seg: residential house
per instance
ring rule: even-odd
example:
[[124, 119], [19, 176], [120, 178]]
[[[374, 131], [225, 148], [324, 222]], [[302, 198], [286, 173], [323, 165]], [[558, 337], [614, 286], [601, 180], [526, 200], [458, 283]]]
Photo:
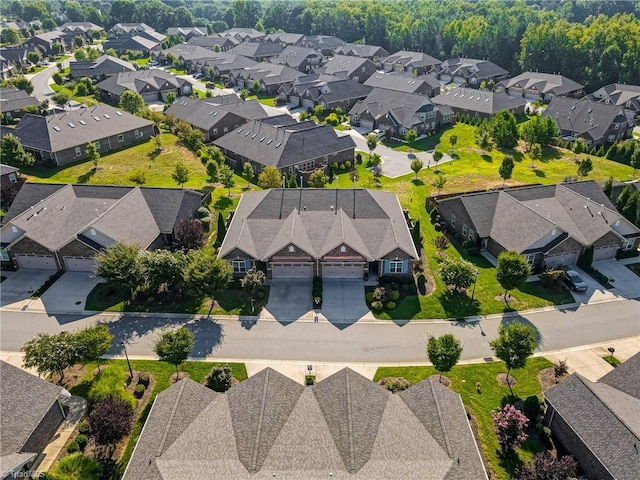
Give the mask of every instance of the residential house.
[[533, 101], [538, 100], [547, 102], [555, 97], [560, 96], [579, 98], [584, 95], [584, 86], [566, 77], [559, 75], [536, 72], [525, 72], [514, 77], [500, 81], [497, 85], [497, 87], [504, 89], [506, 93], [512, 96], [521, 96], [528, 100]]
[[334, 162], [341, 164], [347, 161], [353, 162], [355, 143], [350, 136], [338, 136], [330, 125], [319, 125], [310, 120], [298, 123], [291, 117], [283, 115], [278, 117], [252, 121], [215, 140], [214, 144], [221, 148], [233, 168], [240, 170], [245, 162], [250, 162], [258, 173], [266, 166], [275, 167], [287, 174], [297, 172], [310, 172]]
[[320, 51], [325, 56], [332, 56], [334, 53], [336, 48], [346, 44], [343, 40], [335, 36], [319, 35], [305, 35], [300, 43], [301, 46], [314, 49]]
[[[197, 70], [195, 66], [198, 63], [213, 57], [217, 55], [205, 47], [183, 43], [175, 45], [169, 49], [155, 50], [151, 53], [151, 58], [161, 64], [175, 63], [186, 68], [189, 72]], [[169, 61], [169, 57], [173, 57], [173, 60]]]
[[188, 41], [192, 38], [197, 37], [207, 36], [207, 31], [206, 27], [195, 27], [169, 27], [167, 30], [167, 35], [176, 35], [181, 37], [184, 41]]
[[111, 28], [108, 32], [108, 39], [103, 45], [103, 51], [113, 48], [118, 54], [122, 54], [129, 50], [141, 52], [148, 56], [152, 50], [160, 48], [161, 44], [166, 40], [166, 36], [156, 31], [152, 28], [144, 23], [118, 23]]
[[96, 95], [103, 101], [115, 105], [119, 105], [121, 94], [128, 90], [139, 93], [147, 103], [153, 102], [164, 101], [169, 93], [174, 94], [176, 98], [183, 96], [190, 96], [193, 92], [191, 83], [184, 79], [170, 74], [170, 73], [160, 69], [151, 69], [131, 72], [120, 73], [108, 77], [104, 80], [96, 85]]
[[268, 116], [261, 104], [256, 100], [242, 100], [235, 95], [226, 95], [216, 99], [219, 103], [212, 103], [213, 98], [197, 99], [180, 99], [165, 111], [165, 115], [172, 115], [198, 129], [204, 133], [204, 142], [210, 142], [241, 126], [251, 120], [261, 119]]
[[0, 428], [0, 478], [27, 478], [32, 475], [29, 471], [54, 435], [66, 416], [60, 399], [64, 389], [10, 364], [0, 360]]
[[352, 80], [329, 75], [312, 74], [299, 76], [293, 83], [283, 85], [278, 92], [279, 98], [294, 105], [312, 109], [317, 105], [322, 105], [325, 110], [334, 110], [341, 107], [345, 112], [358, 101], [366, 97], [371, 91], [371, 87], [366, 86]]
[[18, 168], [8, 165], [4, 164], [0, 164], [0, 185], [4, 186], [5, 185], [18, 183], [20, 177], [20, 173]]
[[38, 106], [40, 102], [35, 97], [31, 96], [22, 90], [19, 90], [14, 87], [10, 87], [6, 88], [0, 88], [0, 113], [9, 118], [9, 119], [22, 117], [24, 113], [23, 108], [30, 106]]
[[337, 47], [334, 54], [366, 58], [374, 62], [377, 66], [381, 66], [384, 59], [386, 59], [390, 53], [383, 48], [375, 45], [346, 44]]
[[458, 86], [462, 85], [466, 85], [477, 88], [484, 82], [494, 84], [507, 77], [509, 72], [497, 65], [487, 60], [482, 59], [462, 58], [458, 57], [449, 59], [441, 63], [436, 72], [439, 79], [443, 84], [453, 83]]
[[103, 80], [109, 76], [128, 71], [132, 72], [137, 70], [130, 62], [108, 55], [103, 55], [92, 61], [76, 62], [70, 62], [70, 76], [75, 79], [87, 77], [98, 82]]
[[451, 122], [451, 114], [443, 115], [427, 96], [378, 88], [374, 88], [366, 98], [356, 103], [349, 112], [350, 123], [355, 126], [363, 127], [369, 130], [378, 129], [385, 132], [388, 137], [398, 137], [405, 134], [410, 130], [415, 130], [419, 135], [433, 131], [442, 124]]
[[605, 480], [636, 480], [640, 471], [640, 456], [637, 449], [640, 444], [640, 354], [636, 354], [602, 377], [597, 382], [593, 382], [578, 374], [573, 374], [563, 381], [544, 392], [547, 407], [544, 422], [568, 452], [575, 457], [583, 471], [592, 479]]
[[211, 36], [205, 36], [193, 37], [188, 40], [187, 44], [206, 48], [214, 51], [217, 49], [223, 52], [227, 51], [239, 44], [241, 42], [233, 37], [229, 37], [215, 35]]
[[67, 22], [57, 27], [56, 30], [63, 32], [68, 34], [79, 35], [83, 36], [86, 40], [92, 40], [93, 33], [96, 32], [100, 33], [104, 32], [104, 28], [100, 26], [90, 22]]
[[11, 29], [19, 31], [29, 29], [30, 26], [29, 23], [20, 21], [8, 21], [4, 18], [0, 20], [0, 33], [4, 29]]
[[219, 78], [224, 75], [229, 76], [231, 71], [254, 66], [258, 64], [258, 62], [243, 56], [226, 52], [224, 53], [213, 53], [209, 58], [200, 60], [197, 63], [194, 69], [206, 72], [212, 70], [214, 77]]
[[623, 182], [615, 181], [613, 183], [610, 196], [611, 201], [615, 204], [618, 197], [622, 192], [627, 185], [630, 185], [637, 190], [640, 191], [640, 179], [635, 179], [637, 180]]
[[587, 246], [594, 245], [593, 261], [615, 258], [618, 250], [632, 250], [637, 248], [640, 242], [640, 230], [618, 213], [613, 205], [595, 181], [570, 182], [553, 185], [525, 187], [506, 190], [466, 194], [438, 200], [439, 213], [450, 231], [454, 231], [462, 239], [467, 240], [497, 257], [502, 251], [511, 250], [522, 253], [535, 271], [576, 264], [579, 256]]
[[157, 395], [122, 480], [144, 480], [152, 478], [209, 478], [214, 471], [217, 477], [229, 479], [303, 478], [313, 480], [330, 478], [373, 479], [424, 479], [427, 471], [429, 479], [487, 480], [487, 475], [460, 396], [433, 379], [423, 381], [398, 394], [393, 394], [347, 367], [310, 387], [305, 387], [268, 367], [223, 394], [217, 393], [190, 379], [184, 379]]
[[382, 88], [406, 93], [419, 94], [431, 97], [438, 95], [441, 91], [441, 85], [434, 74], [430, 73], [416, 76], [409, 72], [385, 72], [377, 71], [364, 82], [365, 85], [375, 88]]
[[236, 39], [241, 42], [248, 41], [258, 41], [265, 37], [265, 33], [256, 30], [252, 28], [232, 28], [225, 31], [219, 33], [218, 35], [224, 37], [231, 37]]
[[616, 105], [634, 111], [636, 116], [640, 115], [640, 86], [615, 83], [607, 85], [590, 94], [589, 97], [592, 101], [600, 103]]
[[62, 114], [53, 113], [45, 117], [38, 115], [26, 114], [15, 128], [1, 128], [2, 135], [10, 133], [18, 137], [25, 149], [34, 155], [37, 161], [47, 166], [56, 165], [60, 166], [86, 159], [86, 145], [91, 142], [95, 144], [99, 153], [103, 155], [112, 150], [127, 147], [157, 134], [157, 127], [150, 121], [104, 104], [67, 111]]
[[376, 72], [376, 66], [370, 59], [341, 55], [334, 55], [324, 66], [314, 69], [315, 73], [337, 76], [343, 78], [348, 78], [362, 84], [372, 75]]
[[281, 32], [277, 32], [275, 33], [268, 34], [260, 40], [266, 43], [278, 43], [284, 47], [291, 46], [299, 46], [304, 38], [304, 34]]
[[457, 116], [466, 115], [476, 118], [483, 118], [490, 119], [499, 112], [506, 110], [517, 116], [525, 113], [526, 100], [521, 97], [512, 97], [503, 92], [496, 92], [458, 87], [452, 89], [448, 89], [444, 92], [432, 98], [433, 103], [442, 106], [449, 106]]
[[439, 60], [431, 56], [421, 52], [407, 51], [400, 51], [388, 56], [383, 62], [383, 69], [386, 71], [405, 72], [416, 73], [420, 75], [434, 72], [442, 62]]
[[229, 50], [230, 54], [242, 55], [258, 62], [267, 61], [276, 58], [283, 52], [284, 48], [278, 43], [265, 43], [246, 41]]
[[272, 60], [275, 63], [282, 64], [304, 73], [309, 73], [312, 69], [321, 65], [325, 62], [324, 56], [319, 52], [313, 49], [297, 46], [287, 46], [278, 57]]
[[390, 275], [411, 275], [413, 261], [419, 258], [400, 204], [394, 193], [362, 189], [315, 189], [307, 188], [291, 189], [281, 188], [244, 194], [233, 216], [218, 255], [231, 263], [235, 276], [241, 276], [252, 266], [265, 271], [268, 278], [347, 278], [362, 279], [365, 274]]
[[65, 33], [58, 30], [54, 30], [37, 34], [24, 41], [21, 46], [25, 48], [28, 51], [38, 50], [44, 56], [52, 54], [54, 44], [59, 43], [64, 51], [72, 50], [74, 47], [74, 36]]
[[594, 102], [587, 97], [582, 100], [558, 97], [553, 99], [543, 113], [541, 117], [551, 117], [557, 125], [560, 131], [560, 136], [569, 140], [574, 140], [578, 138], [584, 138], [588, 146], [609, 144], [619, 139], [631, 138], [634, 125], [634, 112], [621, 106]]
[[186, 189], [108, 186], [98, 185], [52, 185], [26, 183], [21, 189], [9, 210], [0, 231], [3, 261], [8, 257], [16, 267], [73, 271], [93, 271], [96, 265], [95, 254], [117, 242], [135, 244], [142, 249], [151, 250], [162, 248], [171, 244], [175, 231], [181, 220], [192, 217], [194, 213], [203, 203], [204, 194]]
[[265, 62], [262, 62], [256, 65], [237, 70], [232, 70], [229, 75], [229, 83], [238, 87], [252, 89], [254, 82], [259, 82], [260, 86], [260, 91], [269, 94], [276, 94], [279, 89], [285, 84], [290, 84], [297, 78], [302, 75], [300, 71], [284, 65]]
[[4, 80], [17, 75], [18, 70], [29, 64], [27, 57], [27, 48], [23, 47], [0, 47], [0, 79]]

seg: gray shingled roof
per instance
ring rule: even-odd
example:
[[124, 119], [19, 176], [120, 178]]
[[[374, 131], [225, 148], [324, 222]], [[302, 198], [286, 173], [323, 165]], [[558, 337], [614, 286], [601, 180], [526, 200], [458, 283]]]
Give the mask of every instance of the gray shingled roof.
[[365, 58], [371, 58], [376, 57], [382, 60], [390, 55], [384, 48], [375, 45], [353, 44], [346, 44], [336, 48], [335, 51], [336, 54], [360, 57]]
[[361, 84], [350, 79], [343, 78], [332, 75], [318, 74], [312, 74], [310, 75], [302, 75], [289, 85], [284, 85], [282, 88], [291, 95], [295, 95], [300, 96], [308, 94], [312, 100], [317, 101], [324, 100], [328, 103], [364, 98], [372, 91], [371, 87]]
[[[640, 441], [640, 400], [604, 383], [594, 383], [576, 373], [545, 392], [545, 397], [555, 410], [555, 414], [561, 417], [592, 453], [617, 480], [636, 480], [640, 471], [640, 457], [636, 448]], [[552, 422], [551, 429], [555, 428]]]
[[96, 85], [96, 88], [118, 95], [122, 94], [126, 90], [130, 90], [139, 93], [145, 93], [147, 87], [152, 91], [159, 91], [163, 89], [177, 89], [190, 84], [187, 80], [175, 76], [161, 69], [150, 69], [130, 72], [125, 72], [110, 76]]
[[72, 76], [77, 77], [85, 76], [89, 77], [103, 75], [111, 75], [126, 71], [136, 71], [135, 67], [130, 62], [114, 57], [107, 55], [102, 55], [102, 56], [93, 61], [79, 62], [71, 62], [70, 67]]
[[7, 88], [0, 88], [0, 112], [12, 112], [21, 110], [27, 106], [38, 106], [39, 102], [35, 97], [31, 96], [22, 90], [19, 90], [13, 87]]
[[301, 75], [301, 72], [288, 66], [281, 64], [266, 62], [261, 62], [256, 65], [236, 70], [232, 70], [231, 75], [236, 78], [240, 78], [251, 81], [259, 81], [268, 86], [273, 85], [279, 85], [285, 83], [292, 82]]
[[15, 167], [8, 165], [4, 164], [0, 164], [0, 176], [4, 176], [19, 171], [19, 169]]
[[342, 55], [335, 55], [323, 66], [323, 73], [329, 75], [334, 75], [342, 77], [350, 77], [355, 74], [360, 72], [360, 68], [368, 64], [374, 65], [371, 61], [366, 58], [364, 58]]
[[231, 70], [249, 67], [256, 65], [256, 61], [242, 55], [231, 54], [224, 52], [226, 53], [212, 53], [210, 57], [202, 61], [202, 65], [206, 68], [217, 68], [219, 72], [224, 73], [230, 72]]
[[566, 95], [575, 92], [580, 91], [584, 86], [566, 77], [559, 75], [528, 71], [514, 77], [508, 79], [502, 80], [499, 84], [508, 89], [510, 88], [535, 89], [541, 94]]
[[[231, 480], [281, 477], [291, 479], [341, 478], [370, 479], [417, 479], [478, 480], [487, 478], [459, 396], [433, 380], [426, 380], [399, 395], [394, 395], [349, 369], [344, 369], [310, 388], [306, 388], [268, 368], [222, 395], [206, 392], [203, 386], [187, 379], [158, 394], [123, 479], [138, 480], [158, 478], [205, 478], [214, 472], [217, 477]], [[445, 429], [450, 436], [447, 449], [432, 436]], [[425, 412], [424, 405], [435, 406], [435, 412]]]
[[364, 83], [365, 85], [377, 88], [384, 88], [390, 90], [394, 90], [409, 93], [414, 93], [425, 86], [429, 89], [433, 89], [440, 88], [441, 84], [433, 74], [415, 76], [410, 72], [377, 72], [368, 78]]
[[599, 379], [599, 382], [604, 383], [614, 388], [624, 392], [640, 400], [640, 353], [638, 353], [621, 364]]
[[322, 258], [327, 252], [344, 244], [349, 246], [371, 261], [378, 259], [398, 248], [414, 259], [418, 257], [399, 203], [394, 193], [360, 189], [275, 189], [243, 194], [219, 252], [221, 257], [237, 248], [257, 259], [265, 260], [291, 243], [315, 258]]
[[504, 110], [517, 109], [526, 105], [526, 100], [521, 97], [512, 97], [503, 92], [494, 92], [464, 88], [453, 88], [436, 96], [432, 100], [434, 104], [446, 105], [455, 108], [492, 115]]
[[1, 470], [5, 469], [4, 456], [19, 453], [41, 421], [57, 400], [64, 388], [55, 385], [12, 365], [0, 360], [0, 456], [3, 460]]
[[280, 55], [284, 49], [279, 43], [243, 42], [229, 50], [229, 53], [241, 55], [251, 58], [271, 57]]
[[256, 39], [263, 38], [266, 34], [253, 28], [243, 28], [235, 27], [219, 33], [220, 36], [226, 36], [243, 38]]
[[298, 43], [304, 38], [304, 34], [295, 33], [279, 32], [268, 34], [261, 41], [268, 42], [278, 42], [283, 43], [289, 45], [293, 45]]
[[629, 101], [635, 100], [640, 103], [640, 86], [615, 83], [604, 86], [588, 96], [595, 101], [601, 101], [608, 98], [616, 105], [623, 106]]
[[312, 48], [308, 48], [296, 46], [287, 46], [274, 61], [278, 63], [284, 64], [292, 68], [298, 68], [303, 62], [309, 58], [323, 58], [322, 54]]
[[436, 58], [421, 52], [409, 51], [400, 51], [390, 55], [385, 59], [385, 63], [394, 64], [401, 64], [403, 67], [412, 69], [417, 68], [439, 66], [442, 62]]
[[159, 46], [162, 41], [145, 37], [141, 35], [127, 36], [123, 36], [108, 40], [102, 45], [105, 51], [111, 48], [117, 51], [132, 50], [143, 50], [141, 51], [151, 50]]
[[466, 78], [474, 75], [481, 79], [484, 78], [499, 77], [508, 74], [508, 71], [490, 61], [482, 59], [464, 58], [457, 57], [443, 61], [439, 68], [439, 73], [448, 74], [455, 76], [461, 76]]
[[211, 36], [207, 36], [193, 37], [186, 42], [190, 45], [201, 46], [209, 49], [213, 49], [216, 45], [224, 48], [225, 46], [236, 45], [240, 43], [236, 38], [232, 37], [225, 37], [215, 35]]
[[333, 128], [329, 125], [318, 125], [311, 121], [290, 124], [283, 127], [267, 123], [261, 120], [254, 120], [213, 141], [217, 146], [266, 166], [274, 166], [278, 168], [282, 168], [312, 159], [316, 159], [346, 150], [352, 149], [356, 146], [354, 142], [349, 136], [338, 136]]
[[396, 123], [408, 129], [412, 129], [415, 125], [423, 123], [418, 114], [432, 111], [436, 109], [429, 98], [427, 96], [380, 88], [374, 88], [366, 98], [356, 103], [349, 112], [350, 115], [361, 115], [364, 113], [368, 113], [376, 119], [380, 119], [388, 115], [392, 116]]
[[212, 103], [209, 98], [201, 99], [193, 99], [185, 98], [179, 99], [170, 107], [165, 112], [198, 128], [209, 130], [213, 127], [229, 114], [236, 115], [247, 120], [254, 120], [264, 118], [268, 116], [261, 104], [256, 100], [247, 100], [243, 101], [235, 95], [229, 95], [227, 100], [234, 100], [226, 103]]

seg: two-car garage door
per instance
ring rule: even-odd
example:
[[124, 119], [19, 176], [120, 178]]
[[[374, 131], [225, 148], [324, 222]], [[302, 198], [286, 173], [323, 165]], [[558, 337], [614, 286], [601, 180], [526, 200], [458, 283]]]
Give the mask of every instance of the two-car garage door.
[[15, 257], [18, 263], [19, 268], [30, 269], [34, 269], [57, 270], [56, 262], [53, 255], [28, 255], [20, 254]]
[[67, 271], [85, 271], [89, 272], [94, 270], [96, 266], [96, 262], [94, 258], [88, 257], [79, 257], [65, 256], [64, 261]]
[[562, 265], [563, 266], [575, 265], [577, 263], [579, 252], [571, 252], [567, 253], [552, 255], [548, 255], [545, 260], [546, 266], [549, 269], [553, 269], [558, 267]]
[[358, 262], [341, 262], [337, 263], [322, 263], [322, 278], [351, 278], [362, 279], [364, 271], [364, 263]]
[[313, 263], [309, 262], [290, 262], [286, 263], [271, 264], [272, 272], [272, 278], [275, 279], [299, 278], [304, 279], [311, 279], [313, 276]]
[[614, 257], [618, 248], [617, 244], [610, 246], [598, 247], [594, 249], [593, 260], [594, 261], [610, 259]]

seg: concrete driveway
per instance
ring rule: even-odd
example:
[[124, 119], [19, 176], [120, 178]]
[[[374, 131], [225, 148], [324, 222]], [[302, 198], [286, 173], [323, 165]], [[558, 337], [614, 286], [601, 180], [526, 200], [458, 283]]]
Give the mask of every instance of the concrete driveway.
[[259, 318], [276, 319], [279, 323], [287, 324], [303, 317], [313, 318], [312, 303], [312, 283], [311, 279], [280, 279], [278, 280], [271, 280], [268, 303], [261, 313]]
[[569, 267], [574, 271], [578, 272], [588, 286], [587, 290], [583, 292], [571, 291], [570, 292], [576, 302], [586, 304], [613, 300], [620, 296], [612, 289], [606, 289], [596, 280], [587, 273], [579, 268], [575, 264]]
[[613, 279], [612, 284], [615, 288], [611, 291], [621, 296], [627, 298], [633, 298], [640, 297], [640, 278], [630, 270], [623, 264], [612, 259], [593, 262], [593, 267], [611, 279]]
[[328, 321], [341, 329], [345, 328], [363, 318], [374, 319], [366, 304], [364, 288], [364, 281], [355, 279], [323, 279], [323, 302], [321, 312], [322, 316]]
[[105, 280], [101, 278], [90, 274], [90, 272], [66, 272], [41, 296], [40, 300], [45, 311], [50, 312], [79, 312], [84, 310], [87, 296], [97, 284]]
[[[8, 277], [0, 285], [0, 306], [5, 307], [23, 302], [30, 299], [31, 294], [43, 285], [48, 278], [56, 272], [53, 270], [27, 269], [21, 269], [14, 272], [2, 272], [2, 276]], [[18, 309], [21, 305], [13, 305]]]

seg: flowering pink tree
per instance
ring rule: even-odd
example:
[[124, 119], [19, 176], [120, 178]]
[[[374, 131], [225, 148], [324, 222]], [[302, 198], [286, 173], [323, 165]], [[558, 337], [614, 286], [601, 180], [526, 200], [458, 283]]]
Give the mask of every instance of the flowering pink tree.
[[492, 411], [493, 429], [496, 434], [503, 451], [512, 451], [519, 446], [527, 439], [528, 435], [524, 432], [524, 428], [527, 426], [528, 420], [526, 416], [513, 405], [508, 404], [503, 408], [496, 411]]

